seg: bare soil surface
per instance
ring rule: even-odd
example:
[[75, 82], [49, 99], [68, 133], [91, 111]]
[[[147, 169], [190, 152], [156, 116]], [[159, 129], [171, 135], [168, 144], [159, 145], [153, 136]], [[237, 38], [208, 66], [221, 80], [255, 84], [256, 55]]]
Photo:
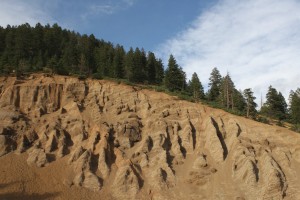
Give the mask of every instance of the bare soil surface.
[[238, 200], [249, 199], [300, 199], [300, 135], [284, 128], [259, 123], [245, 118], [232, 115], [221, 110], [210, 108], [204, 105], [179, 100], [166, 94], [124, 85], [108, 81], [80, 80], [70, 77], [35, 74], [18, 81], [15, 77], [0, 77], [0, 199], [154, 199], [230, 199]]

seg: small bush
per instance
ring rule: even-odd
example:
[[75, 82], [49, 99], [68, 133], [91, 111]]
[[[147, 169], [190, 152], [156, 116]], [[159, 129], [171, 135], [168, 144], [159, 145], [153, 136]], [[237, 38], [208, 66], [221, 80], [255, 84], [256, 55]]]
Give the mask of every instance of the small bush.
[[155, 91], [160, 92], [165, 92], [165, 88], [161, 86], [155, 86], [154, 89]]
[[83, 74], [80, 74], [78, 77], [79, 80], [86, 80], [87, 76]]
[[284, 123], [280, 120], [275, 124], [278, 126], [284, 127]]
[[57, 70], [57, 74], [60, 75], [64, 75], [65, 76], [69, 75], [69, 73], [67, 69], [63, 68], [58, 68]]
[[53, 72], [53, 70], [51, 68], [45, 67], [44, 66], [43, 71], [44, 73], [48, 73], [52, 74]]
[[192, 97], [185, 93], [181, 92], [177, 93], [174, 94], [179, 97], [179, 99], [188, 101], [193, 102], [194, 102], [194, 101], [193, 97]]
[[293, 127], [292, 125], [291, 130], [295, 131], [296, 132], [300, 133], [300, 124], [299, 123], [297, 124], [293, 124]]
[[99, 73], [94, 73], [93, 75], [92, 73], [92, 78], [95, 79], [99, 80], [103, 79], [102, 75]]
[[266, 117], [260, 116], [257, 118], [257, 121], [262, 123], [269, 124], [270, 124], [270, 122]]

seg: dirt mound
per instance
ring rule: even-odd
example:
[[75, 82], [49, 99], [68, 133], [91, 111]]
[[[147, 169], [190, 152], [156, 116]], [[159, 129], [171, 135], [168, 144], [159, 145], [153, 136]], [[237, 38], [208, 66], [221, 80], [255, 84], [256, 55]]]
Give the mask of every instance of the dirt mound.
[[182, 101], [164, 94], [106, 81], [84, 80], [68, 77], [36, 74], [27, 79], [17, 81], [14, 77], [0, 78], [0, 167], [1, 173], [0, 188], [0, 198], [47, 199], [299, 199], [300, 177], [300, 135], [279, 127], [262, 124], [199, 104]]

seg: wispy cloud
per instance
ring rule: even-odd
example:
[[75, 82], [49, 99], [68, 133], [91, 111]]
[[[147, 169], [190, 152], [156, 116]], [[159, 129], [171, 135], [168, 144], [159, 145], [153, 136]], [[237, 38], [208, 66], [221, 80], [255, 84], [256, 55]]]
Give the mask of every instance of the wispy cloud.
[[94, 6], [90, 6], [89, 10], [92, 12], [89, 14], [96, 14], [100, 13], [105, 14], [112, 14], [118, 10], [119, 9], [115, 6], [111, 5], [92, 5]]
[[115, 13], [119, 11], [127, 9], [134, 5], [134, 3], [138, 0], [106, 0], [108, 1], [103, 1], [99, 3], [89, 5], [87, 11], [80, 16], [84, 19], [85, 19], [88, 17], [97, 15], [101, 14], [110, 15]]
[[45, 12], [46, 11], [42, 9], [40, 2], [42, 1], [34, 0], [30, 0], [26, 1], [20, 0], [1, 0], [0, 3], [0, 25], [6, 27], [8, 24], [13, 25], [18, 25], [22, 24], [26, 22], [32, 25], [34, 25], [38, 22], [43, 23], [53, 23], [53, 18]]
[[300, 87], [300, 12], [300, 2], [296, 0], [254, 0], [250, 1], [228, 0], [222, 0], [198, 17], [189, 28], [185, 30], [158, 47], [156, 52], [162, 57], [167, 58], [172, 53], [190, 77], [193, 72], [197, 72], [201, 79], [202, 83], [207, 84], [210, 73], [213, 67], [217, 67], [224, 74], [229, 71], [238, 89], [244, 89], [249, 87], [253, 88], [257, 97], [260, 97], [261, 93], [265, 94], [269, 85], [273, 86], [284, 93], [286, 98], [290, 90]]
[[84, 2], [80, 0], [65, 1], [63, 0], [53, 0], [49, 1], [39, 0], [0, 0], [0, 26], [6, 26], [7, 24], [14, 25], [18, 25], [27, 22], [32, 25], [34, 25], [38, 22], [45, 24], [50, 23], [48, 24], [58, 23], [65, 28], [69, 28], [76, 27], [79, 21], [87, 22], [96, 17], [101, 17], [101, 15], [111, 15], [123, 10], [125, 10], [133, 6], [139, 0], [100, 0], [102, 1], [87, 0]]
[[137, 3], [137, 0], [121, 0], [128, 6], [133, 6], [136, 1]]

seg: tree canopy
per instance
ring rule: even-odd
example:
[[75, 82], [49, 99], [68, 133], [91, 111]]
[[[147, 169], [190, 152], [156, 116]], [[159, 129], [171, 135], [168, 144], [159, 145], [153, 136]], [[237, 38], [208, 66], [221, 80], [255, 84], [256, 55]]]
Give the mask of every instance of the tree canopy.
[[165, 77], [164, 81], [166, 88], [170, 90], [171, 91], [176, 91], [184, 90], [186, 85], [186, 77], [185, 73], [182, 69], [177, 63], [173, 55], [170, 55], [168, 63], [168, 66], [165, 72]]
[[271, 86], [270, 85], [267, 93], [266, 96], [266, 102], [262, 107], [260, 112], [270, 117], [281, 120], [286, 119], [287, 111], [287, 104], [282, 94], [276, 90], [276, 89]]
[[205, 97], [204, 93], [204, 89], [201, 82], [200, 81], [198, 76], [196, 72], [194, 72], [190, 81], [189, 82], [188, 86], [190, 89], [191, 94], [192, 92], [193, 97], [195, 100], [204, 99]]
[[291, 118], [292, 122], [296, 124], [300, 124], [300, 88], [296, 88], [298, 89], [296, 91], [292, 91], [291, 90], [289, 100], [290, 98], [290, 104], [289, 111]]
[[243, 93], [246, 103], [246, 116], [249, 117], [255, 118], [256, 114], [257, 114], [257, 110], [256, 109], [257, 105], [254, 100], [257, 98], [253, 95], [253, 90], [252, 92], [251, 88], [246, 88], [248, 89], [245, 89]]
[[207, 99], [211, 101], [216, 101], [220, 94], [220, 89], [221, 85], [222, 77], [218, 69], [215, 66], [212, 71], [210, 75], [209, 82], [209, 89], [207, 93]]
[[[19, 26], [11, 26], [9, 24], [6, 28], [0, 27], [0, 74], [7, 74], [14, 73], [18, 76], [19, 74], [26, 73], [44, 71], [65, 75], [81, 75], [100, 78], [107, 77], [119, 79], [126, 79], [131, 83], [158, 85], [169, 91], [184, 95], [188, 95], [194, 101], [205, 101], [231, 112], [239, 113], [248, 117], [255, 118], [257, 114], [255, 99], [252, 89], [248, 88], [243, 91], [236, 89], [234, 82], [228, 72], [223, 78], [219, 71], [216, 67], [212, 69], [209, 79], [208, 90], [204, 95], [204, 88], [196, 72], [192, 74], [191, 78], [187, 84], [187, 75], [179, 65], [173, 55], [169, 56], [167, 68], [165, 70], [162, 60], [156, 57], [153, 52], [146, 53], [144, 49], [136, 48], [132, 48], [125, 50], [123, 46], [118, 44], [115, 45], [109, 42], [96, 38], [93, 34], [89, 35], [76, 33], [62, 28], [56, 24], [43, 26], [39, 23], [32, 27], [27, 23]], [[274, 88], [270, 86], [266, 95], [266, 103], [262, 106], [260, 114], [273, 118], [281, 120], [290, 119], [292, 123], [300, 124], [300, 91], [299, 87], [296, 91], [291, 91], [290, 95], [289, 110], [283, 95]]]

